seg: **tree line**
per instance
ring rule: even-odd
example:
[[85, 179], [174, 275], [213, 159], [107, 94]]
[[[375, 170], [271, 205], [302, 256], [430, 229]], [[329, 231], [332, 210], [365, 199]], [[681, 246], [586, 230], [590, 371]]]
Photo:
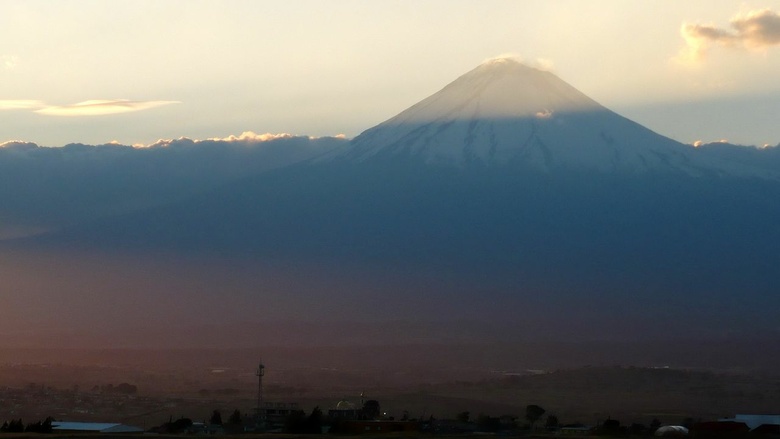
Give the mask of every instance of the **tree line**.
[[14, 420], [4, 422], [0, 428], [0, 432], [5, 433], [21, 433], [25, 432], [40, 433], [52, 433], [52, 422], [55, 420], [51, 417], [47, 417], [45, 420], [32, 423], [24, 424], [21, 418]]

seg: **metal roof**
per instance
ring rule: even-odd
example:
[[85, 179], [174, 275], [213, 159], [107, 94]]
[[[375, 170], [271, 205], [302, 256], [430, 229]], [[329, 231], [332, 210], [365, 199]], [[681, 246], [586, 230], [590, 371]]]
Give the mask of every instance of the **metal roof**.
[[115, 423], [102, 423], [80, 422], [66, 422], [54, 421], [52, 424], [52, 431], [79, 431], [90, 432], [113, 433], [143, 432], [143, 428]]

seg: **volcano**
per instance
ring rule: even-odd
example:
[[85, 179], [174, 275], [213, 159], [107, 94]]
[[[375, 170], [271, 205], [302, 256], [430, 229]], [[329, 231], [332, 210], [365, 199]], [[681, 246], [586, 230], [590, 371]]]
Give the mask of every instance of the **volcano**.
[[411, 156], [430, 164], [463, 166], [512, 164], [544, 170], [587, 170], [628, 173], [661, 172], [678, 172], [698, 176], [708, 173], [739, 175], [755, 175], [757, 170], [697, 157], [692, 148], [656, 133], [605, 108], [550, 72], [527, 66], [510, 58], [499, 58], [485, 62], [448, 85], [440, 91], [357, 137], [343, 157], [349, 160], [360, 161], [391, 156]]
[[[48, 303], [66, 290], [69, 303], [91, 303], [98, 293], [131, 297], [143, 307], [155, 307], [159, 297], [178, 297], [181, 316], [198, 315], [205, 304], [227, 312], [220, 304], [227, 296], [243, 305], [230, 309], [232, 320], [252, 320], [271, 309], [275, 319], [390, 319], [476, 321], [479, 328], [499, 321], [521, 323], [519, 332], [495, 331], [503, 337], [647, 337], [716, 337], [753, 331], [776, 331], [774, 310], [780, 303], [776, 288], [780, 280], [775, 262], [780, 244], [780, 188], [776, 170], [720, 161], [658, 134], [608, 110], [552, 74], [501, 58], [482, 64], [433, 95], [333, 151], [295, 165], [235, 180], [183, 200], [6, 244], [6, 250], [39, 253], [99, 255], [101, 264], [110, 259], [156, 261], [156, 268], [175, 263], [175, 270], [134, 268], [125, 262], [112, 265], [111, 275], [89, 284], [85, 269], [58, 271], [58, 286], [47, 290], [30, 279], [32, 303]], [[106, 301], [103, 319], [111, 324], [128, 318]], [[203, 281], [176, 288], [181, 278], [168, 279], [168, 273], [187, 273]], [[180, 265], [196, 256], [210, 262], [187, 270]], [[79, 264], [79, 257], [57, 258], [64, 263]]]

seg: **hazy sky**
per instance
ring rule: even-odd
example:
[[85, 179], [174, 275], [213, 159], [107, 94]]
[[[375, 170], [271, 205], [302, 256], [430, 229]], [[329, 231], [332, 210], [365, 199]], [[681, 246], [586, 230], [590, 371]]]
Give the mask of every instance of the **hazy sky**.
[[659, 132], [685, 142], [725, 139], [742, 144], [778, 144], [780, 133], [780, 1], [642, 0], [501, 1], [497, 0], [359, 1], [138, 1], [60, 1], [0, 0], [0, 141], [18, 139], [56, 147], [70, 142], [101, 143], [114, 140], [129, 144], [185, 136], [195, 138], [222, 137], [244, 131], [353, 136], [431, 94], [486, 59], [511, 53], [552, 69], [559, 76], [602, 104]]

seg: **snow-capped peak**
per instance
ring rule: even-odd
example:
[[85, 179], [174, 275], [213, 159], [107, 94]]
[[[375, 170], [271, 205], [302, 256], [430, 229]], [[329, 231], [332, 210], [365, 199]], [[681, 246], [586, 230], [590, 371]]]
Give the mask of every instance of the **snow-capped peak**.
[[627, 150], [660, 144], [666, 147], [680, 145], [641, 127], [611, 112], [551, 73], [527, 66], [511, 59], [500, 58], [487, 61], [454, 81], [438, 92], [383, 123], [365, 132], [356, 138], [348, 155], [353, 159], [364, 160], [370, 157], [401, 153], [417, 156], [426, 162], [460, 164], [477, 161], [489, 164], [501, 164], [518, 161], [546, 169], [564, 166], [611, 168], [621, 164], [636, 167], [645, 166], [648, 158], [626, 157]]
[[353, 161], [362, 161], [400, 155], [411, 156], [428, 163], [462, 166], [473, 163], [488, 165], [516, 164], [545, 170], [562, 169], [584, 169], [614, 172], [682, 172], [693, 175], [712, 174], [750, 175], [755, 170], [697, 157], [693, 148], [658, 134], [607, 109], [550, 72], [528, 66], [509, 58], [498, 58], [487, 61], [461, 76], [441, 90], [390, 119], [364, 132], [353, 140], [341, 157]]
[[585, 111], [603, 108], [597, 103], [561, 80], [551, 73], [527, 66], [517, 61], [505, 57], [487, 61], [448, 85], [439, 92], [420, 102], [391, 119], [386, 123], [427, 122], [439, 120], [466, 120], [490, 118], [508, 118], [529, 117], [563, 111]]

